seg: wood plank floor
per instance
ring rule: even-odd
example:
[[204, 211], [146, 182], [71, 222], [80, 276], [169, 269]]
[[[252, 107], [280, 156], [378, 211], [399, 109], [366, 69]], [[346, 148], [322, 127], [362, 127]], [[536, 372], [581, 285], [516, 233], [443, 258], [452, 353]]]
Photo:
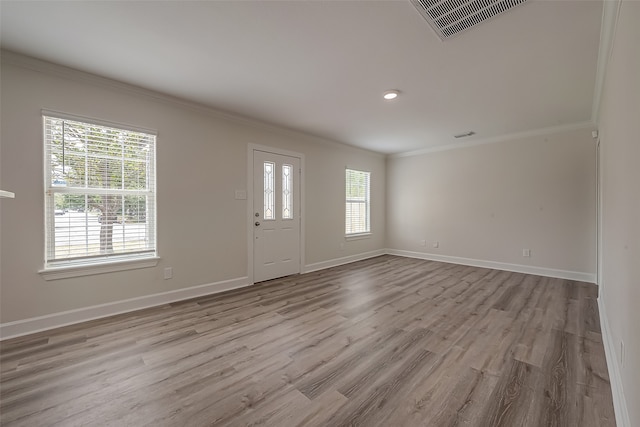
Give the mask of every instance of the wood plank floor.
[[596, 285], [579, 282], [391, 256], [383, 256], [339, 267], [258, 284], [252, 287], [145, 310], [5, 341], [0, 344], [0, 419], [2, 426], [243, 426], [256, 425], [279, 426], [615, 426], [613, 406], [598, 317]]

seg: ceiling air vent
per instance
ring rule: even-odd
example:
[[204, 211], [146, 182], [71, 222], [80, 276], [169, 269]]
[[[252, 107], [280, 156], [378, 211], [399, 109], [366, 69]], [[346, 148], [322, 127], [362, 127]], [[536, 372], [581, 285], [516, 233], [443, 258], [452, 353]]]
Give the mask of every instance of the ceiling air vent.
[[528, 0], [410, 0], [420, 13], [427, 21], [442, 40], [449, 38], [482, 22], [507, 11], [527, 1]]
[[475, 135], [475, 132], [473, 131], [469, 131], [467, 132], [455, 135], [454, 134], [454, 138], [458, 139], [461, 138], [469, 137]]

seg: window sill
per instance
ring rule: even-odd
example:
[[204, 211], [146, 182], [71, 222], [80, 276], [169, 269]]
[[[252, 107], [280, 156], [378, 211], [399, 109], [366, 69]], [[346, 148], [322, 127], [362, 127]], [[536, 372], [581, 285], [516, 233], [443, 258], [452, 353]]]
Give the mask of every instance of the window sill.
[[137, 269], [155, 267], [160, 259], [159, 257], [147, 257], [134, 259], [113, 261], [98, 264], [68, 265], [43, 269], [38, 272], [44, 279], [48, 281], [76, 277], [123, 271]]
[[346, 235], [345, 238], [346, 241], [348, 241], [364, 239], [370, 238], [372, 235], [372, 233], [368, 232], [370, 233], [362, 233]]

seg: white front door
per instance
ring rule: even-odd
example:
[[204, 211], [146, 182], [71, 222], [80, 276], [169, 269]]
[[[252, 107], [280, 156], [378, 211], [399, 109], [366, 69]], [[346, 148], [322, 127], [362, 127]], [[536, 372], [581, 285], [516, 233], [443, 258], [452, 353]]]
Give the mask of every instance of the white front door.
[[253, 150], [253, 157], [253, 193], [254, 283], [293, 274], [300, 273], [300, 164], [300, 158], [282, 155], [258, 150]]

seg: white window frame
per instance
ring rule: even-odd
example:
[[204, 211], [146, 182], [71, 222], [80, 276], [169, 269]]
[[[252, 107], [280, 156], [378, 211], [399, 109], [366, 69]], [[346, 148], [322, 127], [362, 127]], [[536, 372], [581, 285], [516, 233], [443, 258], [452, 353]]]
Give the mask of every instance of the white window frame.
[[[355, 169], [350, 167], [346, 167], [345, 172], [345, 238], [348, 240], [363, 238], [365, 238], [371, 235], [371, 199], [370, 195], [371, 181], [371, 172]], [[356, 231], [348, 232], [347, 228], [348, 226], [347, 213], [349, 204], [363, 204], [366, 210], [365, 217], [365, 229]], [[365, 196], [364, 200], [351, 198], [350, 199], [347, 190], [349, 176], [350, 173], [355, 173], [364, 174], [366, 177], [366, 181]]]
[[[159, 259], [157, 251], [158, 246], [157, 235], [157, 189], [156, 182], [157, 132], [150, 130], [132, 126], [47, 110], [42, 110], [44, 161], [44, 201], [45, 209], [44, 268], [38, 272], [46, 280], [52, 280], [120, 271], [143, 268], [154, 267], [158, 264]], [[146, 219], [149, 238], [153, 243], [152, 247], [142, 252], [129, 252], [113, 253], [106, 256], [97, 256], [86, 258], [71, 259], [59, 262], [52, 258], [49, 241], [55, 235], [49, 224], [55, 224], [55, 207], [51, 200], [57, 194], [94, 193], [93, 189], [89, 189], [81, 187], [58, 187], [51, 184], [52, 169], [51, 153], [48, 147], [49, 143], [46, 133], [46, 122], [47, 118], [59, 119], [84, 123], [89, 125], [143, 133], [153, 137], [153, 151], [147, 164], [149, 176], [147, 190], [141, 190], [140, 194], [151, 195], [151, 208], [147, 205]], [[108, 190], [96, 189], [95, 194], [107, 193], [130, 193], [130, 190]]]

